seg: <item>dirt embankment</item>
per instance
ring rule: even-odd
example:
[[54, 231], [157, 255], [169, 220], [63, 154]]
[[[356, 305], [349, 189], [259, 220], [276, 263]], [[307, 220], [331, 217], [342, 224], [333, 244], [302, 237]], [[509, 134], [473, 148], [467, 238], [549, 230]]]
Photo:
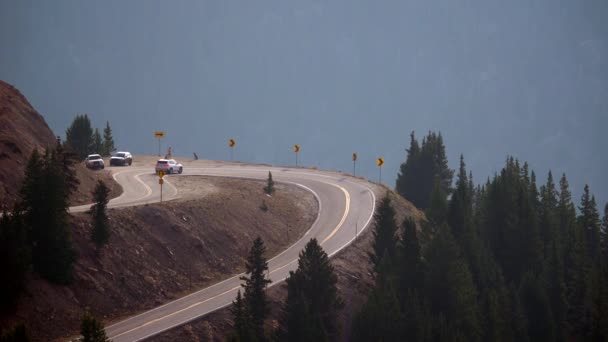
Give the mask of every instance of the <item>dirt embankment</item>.
[[[345, 300], [345, 305], [340, 314], [341, 334], [340, 341], [346, 341], [350, 340], [351, 323], [354, 316], [365, 303], [367, 295], [373, 284], [368, 254], [371, 249], [373, 238], [372, 233], [373, 223], [359, 237], [353, 244], [343, 250], [331, 259], [338, 277], [338, 285], [339, 295]], [[197, 320], [150, 338], [149, 341], [161, 342], [180, 341], [224, 341], [225, 334], [232, 329], [232, 319], [229, 307], [217, 311]], [[282, 284], [269, 289], [268, 293], [271, 304], [271, 313], [267, 326], [268, 330], [276, 326], [283, 302], [287, 294], [286, 285]], [[394, 192], [390, 192], [390, 196], [397, 213], [397, 223], [401, 224], [404, 218], [413, 216], [418, 222], [424, 215], [410, 203]], [[376, 188], [375, 192], [379, 199], [386, 193], [386, 188]]]
[[96, 185], [98, 180], [102, 180], [110, 189], [109, 198], [114, 198], [119, 196], [122, 192], [122, 188], [114, 179], [110, 171], [108, 170], [90, 170], [85, 167], [83, 163], [78, 163], [75, 167], [77, 177], [79, 181], [78, 189], [75, 190], [70, 199], [70, 205], [74, 206], [91, 203], [93, 202], [93, 198], [92, 193]]
[[29, 157], [34, 149], [43, 149], [56, 143], [56, 138], [42, 116], [36, 111], [22, 94], [16, 88], [0, 80], [0, 203], [1, 209], [11, 209], [13, 204], [17, 197]]
[[[300, 237], [315, 221], [319, 206], [312, 194], [296, 186], [277, 184], [275, 196], [269, 197], [262, 192], [264, 182], [260, 181], [218, 178], [192, 177], [184, 176], [170, 180], [179, 188], [199, 189], [204, 197], [122, 209], [109, 210], [112, 229], [111, 241], [98, 255], [90, 239], [91, 227], [89, 217], [85, 214], [75, 215], [72, 220], [74, 244], [79, 255], [75, 268], [75, 281], [69, 286], [56, 286], [36, 277], [31, 279], [27, 291], [18, 305], [18, 311], [9, 321], [25, 321], [35, 341], [61, 340], [78, 333], [81, 315], [87, 307], [107, 324], [119, 319], [156, 306], [239, 273], [243, 271], [246, 256], [253, 240], [259, 235], [265, 241], [269, 256], [275, 255]], [[259, 209], [264, 200], [268, 208], [267, 212]], [[290, 227], [289, 241], [285, 228]]]

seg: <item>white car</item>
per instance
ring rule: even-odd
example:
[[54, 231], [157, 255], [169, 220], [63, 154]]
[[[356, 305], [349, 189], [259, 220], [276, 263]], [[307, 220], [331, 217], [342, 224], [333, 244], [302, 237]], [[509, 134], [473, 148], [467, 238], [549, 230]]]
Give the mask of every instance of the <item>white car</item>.
[[167, 174], [170, 174], [177, 173], [181, 174], [183, 170], [183, 165], [177, 162], [173, 159], [161, 159], [156, 162], [155, 172], [157, 173], [161, 170]]
[[129, 166], [132, 164], [132, 160], [133, 158], [130, 152], [117, 152], [111, 157], [110, 162], [110, 166], [117, 165], [125, 166]]
[[101, 155], [97, 154], [91, 154], [90, 156], [89, 154], [85, 160], [85, 166], [90, 169], [104, 169], [105, 165]]

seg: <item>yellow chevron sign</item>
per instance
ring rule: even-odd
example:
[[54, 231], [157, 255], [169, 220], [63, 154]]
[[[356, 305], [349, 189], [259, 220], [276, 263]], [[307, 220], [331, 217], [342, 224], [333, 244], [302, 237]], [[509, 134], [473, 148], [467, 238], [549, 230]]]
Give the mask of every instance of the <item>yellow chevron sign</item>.
[[378, 158], [377, 161], [377, 165], [378, 167], [382, 167], [384, 164], [384, 160], [381, 156], [381, 158]]

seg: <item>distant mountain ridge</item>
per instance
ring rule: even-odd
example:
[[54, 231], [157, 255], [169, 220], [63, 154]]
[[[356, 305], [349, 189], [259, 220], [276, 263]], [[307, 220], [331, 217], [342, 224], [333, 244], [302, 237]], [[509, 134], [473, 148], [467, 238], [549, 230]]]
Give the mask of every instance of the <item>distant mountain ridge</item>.
[[12, 85], [0, 80], [0, 209], [6, 208], [10, 210], [17, 196], [29, 156], [34, 149], [42, 149], [55, 143], [56, 139], [54, 134], [47, 124], [43, 116], [36, 111], [22, 94]]

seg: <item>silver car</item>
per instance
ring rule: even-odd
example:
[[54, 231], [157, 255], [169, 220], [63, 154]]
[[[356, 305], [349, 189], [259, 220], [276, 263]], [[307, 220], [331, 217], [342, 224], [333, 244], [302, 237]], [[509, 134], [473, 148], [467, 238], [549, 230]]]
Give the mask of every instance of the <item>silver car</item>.
[[183, 170], [183, 165], [177, 162], [173, 159], [161, 159], [157, 161], [155, 169], [156, 173], [157, 173], [161, 170], [167, 174], [170, 174], [177, 173], [181, 174]]
[[104, 169], [104, 162], [100, 154], [92, 154], [90, 156], [89, 154], [85, 160], [85, 166], [90, 169]]

